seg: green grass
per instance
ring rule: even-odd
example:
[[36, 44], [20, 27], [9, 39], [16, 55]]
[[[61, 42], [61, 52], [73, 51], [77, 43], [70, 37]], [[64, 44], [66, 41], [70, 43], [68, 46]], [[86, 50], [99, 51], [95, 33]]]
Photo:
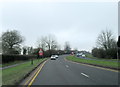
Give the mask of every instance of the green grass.
[[96, 57], [94, 57], [90, 54], [86, 54], [85, 56], [89, 58], [95, 59], [99, 59]]
[[26, 62], [26, 63], [18, 65], [18, 66], [13, 67], [2, 70], [2, 85], [13, 85], [21, 79], [28, 73], [33, 69], [41, 62], [45, 60], [46, 58], [42, 59], [38, 59], [40, 60], [36, 59], [34, 60], [33, 65], [31, 65], [31, 61]]
[[100, 60], [102, 61], [93, 60], [89, 60], [78, 58], [74, 56], [68, 56], [66, 59], [76, 62], [86, 63], [98, 65], [109, 67], [114, 68], [118, 68], [118, 62], [106, 61], [104, 61]]
[[109, 60], [118, 61], [117, 59], [113, 59], [105, 58], [107, 59], [102, 58], [98, 58], [93, 56], [90, 54], [86, 54], [86, 57], [89, 58], [101, 60]]
[[11, 62], [2, 64], [2, 66], [0, 64], [0, 67], [5, 67], [8, 66], [21, 63], [26, 62], [24, 61], [13, 61], [15, 62]]

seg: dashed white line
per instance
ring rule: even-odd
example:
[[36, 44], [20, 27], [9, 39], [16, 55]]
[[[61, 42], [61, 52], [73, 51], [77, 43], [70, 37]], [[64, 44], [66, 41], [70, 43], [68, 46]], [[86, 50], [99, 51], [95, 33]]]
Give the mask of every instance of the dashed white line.
[[83, 75], [89, 78], [89, 76], [83, 73], [80, 73]]
[[66, 65], [67, 68], [70, 66]]

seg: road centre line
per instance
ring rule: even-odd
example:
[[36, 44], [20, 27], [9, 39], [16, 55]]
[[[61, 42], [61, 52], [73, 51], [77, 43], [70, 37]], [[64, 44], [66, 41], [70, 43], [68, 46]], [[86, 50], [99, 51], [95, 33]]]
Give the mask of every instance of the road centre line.
[[89, 76], [83, 73], [80, 73], [83, 75], [89, 78]]

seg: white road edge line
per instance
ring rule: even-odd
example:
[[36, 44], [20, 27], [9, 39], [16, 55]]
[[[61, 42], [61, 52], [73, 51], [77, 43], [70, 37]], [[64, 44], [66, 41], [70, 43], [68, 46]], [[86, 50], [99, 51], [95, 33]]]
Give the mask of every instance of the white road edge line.
[[89, 76], [83, 73], [80, 73], [83, 75], [89, 78]]

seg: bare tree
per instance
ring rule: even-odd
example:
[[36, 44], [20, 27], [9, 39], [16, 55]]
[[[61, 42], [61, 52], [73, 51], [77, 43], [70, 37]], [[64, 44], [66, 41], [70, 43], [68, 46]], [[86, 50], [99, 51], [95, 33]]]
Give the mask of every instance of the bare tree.
[[33, 54], [33, 47], [31, 46], [32, 47], [26, 46], [25, 46], [21, 49], [23, 50], [22, 54], [25, 55], [29, 55]]
[[57, 44], [56, 50], [61, 50], [61, 45]]
[[54, 35], [49, 35], [44, 38], [44, 42], [46, 43], [46, 47], [47, 47], [51, 56], [51, 53], [52, 55], [51, 50], [55, 50], [57, 46], [57, 42]]
[[116, 48], [116, 44], [117, 45], [113, 35], [111, 31], [110, 30], [108, 31], [107, 29], [106, 31], [102, 31], [98, 37], [97, 40], [97, 46], [100, 47], [101, 47], [106, 50], [113, 48]]
[[65, 52], [68, 53], [69, 53], [71, 49], [70, 45], [68, 41], [66, 41], [64, 47]]
[[92, 50], [93, 52], [91, 53], [95, 54], [95, 56], [103, 58], [113, 58], [113, 59], [117, 58], [117, 43], [115, 39], [114, 38], [113, 33], [109, 30], [105, 30], [107, 31], [102, 31], [99, 35], [97, 39], [97, 50], [96, 48]]
[[23, 55], [26, 55], [27, 53], [27, 48], [25, 47], [23, 47]]
[[37, 42], [38, 48], [42, 48], [45, 52], [46, 47], [45, 38], [46, 37], [42, 37], [38, 39]]
[[33, 47], [29, 47], [27, 48], [28, 52], [28, 55], [31, 55], [33, 52]]
[[75, 53], [78, 53], [78, 49], [76, 48], [74, 48]]
[[57, 43], [56, 39], [54, 35], [50, 35], [46, 36], [42, 36], [39, 40], [38, 38], [37, 44], [38, 42], [38, 48], [42, 48], [44, 51], [47, 50], [49, 51], [49, 55], [53, 54], [52, 53], [52, 50], [56, 50], [58, 46]]

